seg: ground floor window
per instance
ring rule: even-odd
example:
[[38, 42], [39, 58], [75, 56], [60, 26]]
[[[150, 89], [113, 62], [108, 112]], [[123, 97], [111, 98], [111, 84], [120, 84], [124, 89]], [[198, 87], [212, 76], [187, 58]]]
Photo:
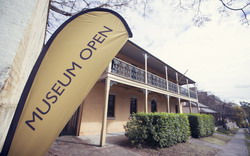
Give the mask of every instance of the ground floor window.
[[108, 104], [108, 108], [107, 117], [115, 117], [115, 95], [109, 95]]
[[175, 105], [175, 106], [176, 113], [180, 112], [178, 110], [178, 105]]
[[157, 112], [157, 102], [154, 100], [152, 100], [151, 103], [151, 112]]
[[135, 98], [131, 98], [130, 103], [130, 114], [135, 113], [137, 113], [137, 99]]

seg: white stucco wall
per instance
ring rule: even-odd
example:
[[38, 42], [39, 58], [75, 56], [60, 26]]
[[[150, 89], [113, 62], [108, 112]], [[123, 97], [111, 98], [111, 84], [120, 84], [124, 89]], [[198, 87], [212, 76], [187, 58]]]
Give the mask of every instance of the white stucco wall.
[[0, 68], [0, 134], [0, 151], [4, 141], [13, 115], [16, 107], [24, 86], [32, 68], [38, 56], [41, 51], [44, 41], [49, 0], [4, 0], [0, 0]]

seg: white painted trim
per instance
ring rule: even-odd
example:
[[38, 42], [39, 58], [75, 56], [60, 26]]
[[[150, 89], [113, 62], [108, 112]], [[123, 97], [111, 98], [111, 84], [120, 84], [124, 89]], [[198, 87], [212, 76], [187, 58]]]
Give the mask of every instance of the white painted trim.
[[150, 86], [146, 84], [131, 80], [115, 75], [110, 73], [111, 74], [107, 74], [107, 76], [111, 79], [109, 80], [115, 81], [119, 83], [124, 84], [130, 86], [137, 87], [135, 88], [147, 89], [148, 91], [152, 91], [158, 93], [171, 96], [176, 98], [180, 98], [185, 100], [194, 102], [198, 102], [198, 100], [193, 98], [187, 97], [180, 94], [178, 94], [168, 91], [153, 87], [154, 86]]

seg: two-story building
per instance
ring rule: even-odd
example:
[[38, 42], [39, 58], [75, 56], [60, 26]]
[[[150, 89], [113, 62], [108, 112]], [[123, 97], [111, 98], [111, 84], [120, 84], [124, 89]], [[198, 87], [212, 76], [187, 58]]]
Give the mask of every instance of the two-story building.
[[[62, 133], [65, 134], [81, 135], [100, 134], [101, 130], [103, 135], [114, 132], [124, 132], [124, 126], [133, 112], [158, 112], [179, 113], [183, 113], [183, 104], [191, 103], [198, 103], [197, 94], [197, 90], [195, 85], [195, 81], [187, 77], [159, 59], [149, 53], [131, 41], [128, 41], [109, 65], [98, 81], [84, 100], [78, 110], [72, 118]], [[184, 112], [192, 112], [192, 107], [189, 105], [189, 110]], [[193, 112], [197, 112], [197, 108]]]

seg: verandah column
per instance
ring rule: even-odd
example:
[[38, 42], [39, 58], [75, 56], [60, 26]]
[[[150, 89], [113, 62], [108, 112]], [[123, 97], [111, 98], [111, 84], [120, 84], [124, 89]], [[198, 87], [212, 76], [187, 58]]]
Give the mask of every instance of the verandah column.
[[109, 73], [111, 73], [112, 63], [112, 61], [111, 61], [108, 66], [107, 71]]
[[191, 114], [192, 112], [192, 105], [190, 100], [189, 102], [189, 108]]
[[145, 89], [145, 103], [144, 112], [147, 113], [148, 113], [148, 91], [149, 90]]
[[167, 112], [170, 113], [171, 113], [170, 110], [170, 96], [169, 95], [165, 95], [167, 96]]
[[167, 89], [168, 90], [169, 90], [168, 83], [168, 68], [169, 67], [165, 66], [165, 71], [166, 79], [166, 83], [167, 87], [166, 85]]
[[180, 94], [179, 82], [178, 73], [176, 71], [176, 81], [178, 94]]
[[[149, 83], [148, 82], [147, 77], [147, 65], [148, 67], [147, 63], [148, 64], [147, 62], [148, 56], [145, 52], [144, 57], [145, 63], [144, 61], [145, 65], [145, 84]], [[146, 88], [144, 93], [145, 95], [145, 103], [144, 112], [147, 113], [148, 113], [148, 91]]]
[[[196, 99], [198, 99], [198, 93], [196, 83], [194, 83], [194, 87], [196, 95]], [[199, 104], [199, 102], [197, 102], [197, 109], [198, 113], [200, 113]]]
[[110, 81], [109, 77], [107, 77], [105, 83], [105, 101], [103, 113], [102, 126], [101, 132], [100, 145], [101, 147], [105, 145], [106, 141], [106, 135], [107, 131], [106, 133], [107, 125], [107, 118], [108, 102], [109, 95], [110, 85]]
[[145, 52], [144, 56], [145, 64], [145, 83], [146, 85], [148, 81], [147, 80], [147, 62], [148, 56]]
[[181, 100], [182, 99], [178, 98], [178, 103], [179, 109], [179, 113], [183, 113], [182, 108]]
[[190, 97], [189, 82], [187, 78], [186, 81], [188, 94], [188, 97]]
[[200, 113], [199, 104], [197, 101], [197, 113]]

